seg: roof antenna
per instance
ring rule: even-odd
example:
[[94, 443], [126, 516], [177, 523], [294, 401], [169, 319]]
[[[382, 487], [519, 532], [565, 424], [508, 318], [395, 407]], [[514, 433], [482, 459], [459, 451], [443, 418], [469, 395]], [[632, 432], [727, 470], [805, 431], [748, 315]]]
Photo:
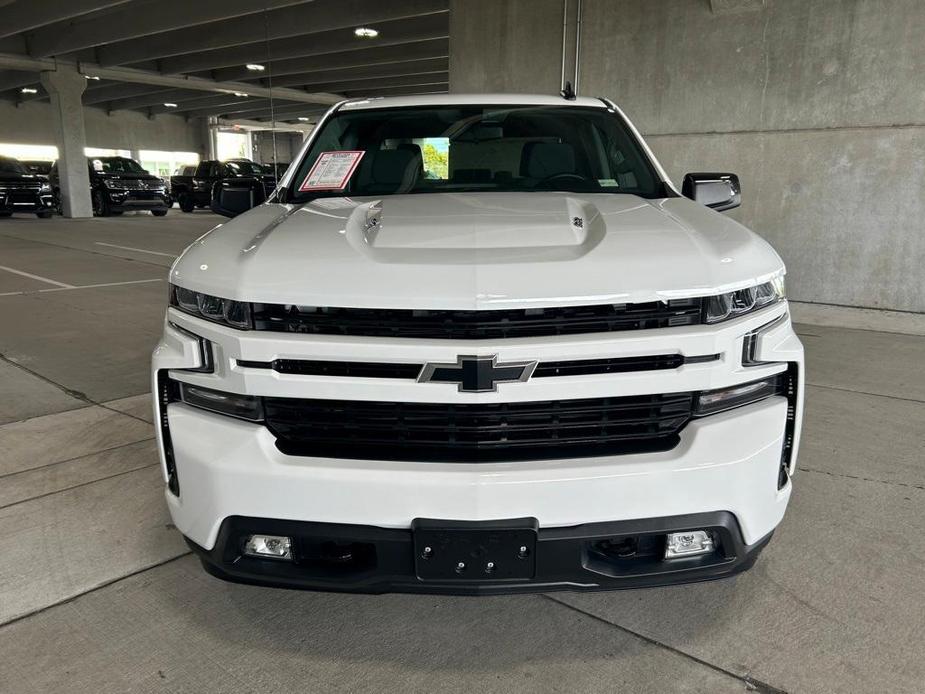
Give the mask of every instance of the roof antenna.
[[566, 81], [565, 86], [560, 92], [561, 97], [567, 100], [576, 100], [576, 94], [573, 89], [571, 81]]

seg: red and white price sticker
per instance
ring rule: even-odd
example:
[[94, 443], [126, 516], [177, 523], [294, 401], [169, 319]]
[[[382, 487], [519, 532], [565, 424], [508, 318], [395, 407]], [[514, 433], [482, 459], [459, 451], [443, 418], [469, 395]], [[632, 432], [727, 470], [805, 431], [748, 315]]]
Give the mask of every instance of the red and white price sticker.
[[340, 190], [345, 188], [366, 151], [330, 151], [321, 153], [299, 188], [300, 192], [315, 190]]

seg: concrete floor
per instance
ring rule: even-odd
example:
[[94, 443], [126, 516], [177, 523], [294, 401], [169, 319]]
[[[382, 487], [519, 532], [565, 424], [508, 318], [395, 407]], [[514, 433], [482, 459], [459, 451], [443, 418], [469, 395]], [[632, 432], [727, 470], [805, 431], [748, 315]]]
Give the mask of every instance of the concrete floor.
[[223, 583], [203, 574], [172, 527], [163, 500], [148, 402], [148, 355], [160, 330], [166, 295], [166, 268], [181, 248], [220, 221], [212, 214], [172, 212], [164, 219], [135, 215], [99, 220], [0, 219], [0, 590], [0, 692], [228, 692], [349, 691], [768, 692], [922, 692], [925, 683], [925, 337], [808, 325], [799, 326], [809, 358], [805, 431], [792, 505], [774, 540], [750, 573], [716, 583], [612, 593], [482, 598], [341, 595], [260, 589]]

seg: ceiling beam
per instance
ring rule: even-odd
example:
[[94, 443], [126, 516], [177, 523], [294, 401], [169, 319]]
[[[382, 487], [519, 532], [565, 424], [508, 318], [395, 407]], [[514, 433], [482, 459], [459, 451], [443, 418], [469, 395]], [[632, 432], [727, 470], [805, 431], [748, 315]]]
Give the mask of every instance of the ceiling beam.
[[[34, 57], [49, 57], [120, 40], [125, 40], [262, 11], [301, 3], [307, 0], [260, 0], [259, 4], [251, 0], [136, 0], [124, 6], [70, 20], [49, 25], [36, 30], [27, 37], [28, 53]], [[43, 3], [27, 2], [29, 6]]]
[[316, 86], [318, 90], [335, 93], [341, 93], [409, 86], [427, 86], [437, 84], [446, 84], [448, 80], [448, 72], [444, 71], [414, 75], [405, 75], [387, 78], [375, 78], [363, 80], [329, 82], [311, 86], [314, 90]]
[[342, 70], [321, 71], [287, 75], [280, 77], [274, 76], [272, 81], [274, 86], [304, 87], [310, 85], [329, 83], [338, 83], [346, 85], [356, 81], [374, 79], [388, 79], [400, 77], [438, 73], [446, 73], [448, 69], [448, 62], [446, 57], [426, 60], [401, 63], [391, 63], [375, 66], [367, 66]]
[[268, 123], [243, 119], [237, 119], [233, 121], [229, 121], [225, 119], [217, 119], [217, 126], [237, 127], [247, 130], [256, 130], [265, 131], [274, 130], [286, 132], [302, 132], [303, 138], [314, 129], [314, 125], [307, 123], [301, 123], [270, 127]]
[[[315, 72], [370, 68], [379, 66], [396, 65], [408, 62], [441, 58], [448, 63], [449, 43], [445, 38], [410, 43], [325, 54], [317, 56], [287, 59], [270, 62], [267, 66], [274, 80], [287, 75]], [[263, 80], [242, 66], [213, 70], [208, 76], [220, 80]]]
[[344, 96], [350, 99], [383, 96], [397, 96], [448, 93], [448, 84], [447, 82], [421, 86], [404, 86], [373, 88], [364, 90], [350, 91], [343, 92]]
[[38, 87], [40, 80], [39, 73], [13, 70], [4, 70], [0, 72], [0, 91], [4, 91], [12, 89], [17, 89], [27, 86], [34, 86]]
[[[253, 84], [234, 82], [220, 82], [206, 78], [182, 76], [175, 76], [128, 68], [111, 68], [88, 63], [77, 64], [59, 59], [54, 60], [29, 58], [25, 56], [0, 53], [0, 69], [44, 71], [54, 71], [61, 65], [70, 65], [77, 68], [82, 74], [98, 76], [102, 79], [167, 87], [171, 88], [220, 93], [246, 92], [255, 97], [270, 98], [270, 90]], [[304, 91], [284, 88], [275, 88], [271, 91], [275, 98], [303, 103], [324, 104], [332, 104], [341, 100], [336, 94], [310, 93]]]
[[[233, 107], [216, 112], [214, 109], [205, 109], [201, 111], [191, 111], [186, 114], [189, 118], [213, 115], [235, 118], [268, 117], [272, 114], [268, 105], [261, 107], [257, 104], [252, 105]], [[309, 106], [300, 106], [290, 104], [282, 106], [277, 106], [271, 111], [278, 117], [284, 117], [295, 119], [299, 116], [313, 116], [322, 114], [328, 110]]]
[[245, 16], [212, 23], [205, 33], [201, 27], [186, 28], [130, 41], [111, 42], [98, 50], [98, 61], [105, 65], [124, 65], [155, 58], [163, 58], [254, 43], [256, 38], [273, 40], [306, 35], [315, 35], [329, 31], [395, 20], [402, 20], [447, 10], [447, 0], [389, 0], [385, 2], [372, 3], [367, 0], [316, 0], [309, 3], [283, 9], [271, 10], [259, 16]]
[[380, 36], [375, 39], [358, 39], [351, 29], [341, 29], [314, 36], [309, 40], [300, 36], [266, 42], [256, 42], [232, 48], [206, 51], [165, 59], [159, 62], [161, 72], [171, 74], [192, 72], [227, 67], [240, 67], [250, 63], [265, 63], [283, 59], [311, 56], [354, 50], [367, 49], [374, 46], [391, 46], [431, 39], [448, 39], [449, 30], [447, 13], [438, 13], [410, 19], [379, 24]]
[[140, 109], [159, 105], [168, 112], [179, 110], [163, 107], [164, 102], [178, 103], [178, 107], [188, 102], [205, 102], [204, 106], [216, 99], [226, 101], [239, 98], [224, 94], [218, 96], [208, 93], [186, 90], [171, 89], [150, 94], [111, 100], [104, 104], [108, 111]]
[[177, 108], [164, 107], [163, 104], [150, 106], [149, 113], [153, 115], [164, 113], [183, 113], [208, 111], [212, 114], [222, 113], [227, 108], [245, 107], [254, 108], [268, 106], [269, 99], [254, 99], [238, 97], [231, 95], [223, 95], [200, 99], [195, 99], [177, 102]]
[[17, 2], [0, 7], [0, 38], [32, 30], [45, 25], [74, 18], [84, 14], [126, 3], [129, 0], [42, 0], [42, 2]]
[[118, 99], [124, 99], [155, 94], [161, 94], [174, 91], [173, 89], [142, 84], [116, 83], [118, 84], [109, 84], [94, 89], [88, 88], [83, 95], [83, 101], [84, 105], [100, 104]]

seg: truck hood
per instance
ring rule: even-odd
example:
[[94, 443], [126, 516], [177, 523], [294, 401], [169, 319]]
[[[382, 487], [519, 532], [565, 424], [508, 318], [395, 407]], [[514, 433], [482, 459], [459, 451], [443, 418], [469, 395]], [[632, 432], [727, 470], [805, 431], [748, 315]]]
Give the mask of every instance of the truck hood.
[[188, 247], [171, 269], [171, 281], [190, 289], [234, 299], [265, 303], [356, 307], [458, 309], [640, 302], [714, 294], [763, 282], [783, 272], [783, 262], [765, 241], [729, 218], [684, 198], [649, 200], [626, 194], [543, 193], [443, 193], [351, 198], [321, 198], [305, 205], [265, 204], [214, 229]]

